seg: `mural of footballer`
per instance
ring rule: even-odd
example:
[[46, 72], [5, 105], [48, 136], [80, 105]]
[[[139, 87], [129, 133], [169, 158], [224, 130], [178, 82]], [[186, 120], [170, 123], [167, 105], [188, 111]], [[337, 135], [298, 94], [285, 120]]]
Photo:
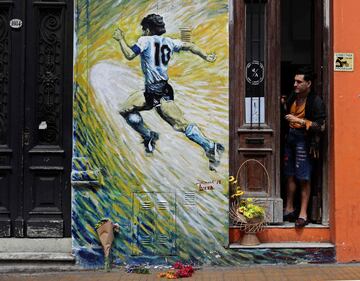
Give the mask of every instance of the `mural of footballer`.
[[184, 133], [189, 139], [198, 144], [204, 149], [206, 155], [209, 160], [209, 169], [215, 171], [220, 164], [220, 158], [225, 149], [223, 145], [207, 138], [200, 130], [196, 124], [186, 121], [182, 112], [176, 104], [174, 100], [174, 92], [172, 87], [168, 82], [168, 64], [170, 59], [174, 52], [187, 51], [200, 57], [207, 62], [213, 62], [217, 59], [214, 53], [206, 53], [194, 44], [162, 36], [166, 32], [164, 20], [160, 15], [154, 14], [148, 14], [141, 22], [143, 34], [134, 46], [129, 46], [124, 37], [123, 31], [119, 28], [113, 33], [113, 38], [118, 41], [122, 52], [126, 59], [131, 60], [140, 54], [142, 70], [145, 78], [145, 93], [131, 95], [122, 107], [119, 112], [125, 119], [128, 124], [142, 136], [146, 153], [154, 153], [156, 141], [159, 139], [159, 134], [149, 129], [144, 122], [139, 112], [145, 110], [156, 109], [157, 113], [177, 131]]

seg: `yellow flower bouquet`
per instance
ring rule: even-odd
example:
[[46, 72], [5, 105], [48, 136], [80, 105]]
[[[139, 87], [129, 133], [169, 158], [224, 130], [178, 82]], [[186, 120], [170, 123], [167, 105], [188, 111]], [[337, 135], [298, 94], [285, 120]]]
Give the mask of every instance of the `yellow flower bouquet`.
[[245, 190], [238, 183], [238, 178], [241, 169], [244, 165], [250, 161], [253, 161], [259, 164], [264, 170], [266, 175], [268, 175], [266, 169], [258, 160], [252, 159], [248, 159], [242, 164], [238, 170], [236, 177], [232, 176], [229, 177], [229, 187], [231, 194], [231, 206], [229, 211], [229, 215], [231, 222], [233, 226], [238, 226], [242, 230], [244, 234], [241, 239], [240, 244], [248, 246], [257, 245], [261, 243], [255, 234], [263, 230], [267, 223], [267, 217], [265, 203], [260, 200], [254, 198], [250, 198], [245, 195]]
[[[256, 201], [252, 198], [242, 198], [245, 193], [240, 186], [236, 186], [234, 193], [231, 195], [231, 199], [233, 199], [233, 208], [239, 217], [240, 221], [244, 223], [248, 222], [257, 221], [261, 221], [265, 220], [265, 207], [260, 204], [256, 203]], [[237, 184], [237, 182], [234, 177], [231, 176], [229, 179], [229, 183], [233, 186]]]

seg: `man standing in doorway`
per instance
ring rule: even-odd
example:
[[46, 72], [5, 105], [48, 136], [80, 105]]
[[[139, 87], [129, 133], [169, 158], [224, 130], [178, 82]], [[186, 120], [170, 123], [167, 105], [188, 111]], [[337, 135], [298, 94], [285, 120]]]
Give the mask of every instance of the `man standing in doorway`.
[[163, 19], [160, 15], [155, 14], [151, 14], [143, 18], [141, 23], [143, 34], [133, 46], [129, 46], [124, 37], [123, 30], [117, 29], [112, 37], [119, 42], [120, 48], [126, 59], [131, 60], [139, 55], [141, 59], [141, 65], [145, 80], [145, 92], [130, 96], [119, 111], [129, 125], [141, 135], [145, 149], [148, 154], [152, 154], [155, 149], [155, 144], [159, 137], [158, 133], [149, 129], [144, 122], [140, 112], [144, 110], [149, 110], [155, 108], [159, 115], [177, 131], [184, 133], [187, 138], [201, 146], [204, 150], [206, 155], [209, 160], [209, 169], [215, 171], [220, 163], [220, 157], [224, 150], [224, 146], [217, 142], [206, 137], [195, 123], [190, 123], [185, 119], [182, 111], [176, 104], [174, 100], [174, 92], [172, 87], [168, 82], [168, 64], [174, 52], [187, 51], [198, 56], [207, 62], [213, 62], [217, 59], [215, 53], [206, 53], [194, 44], [163, 36], [166, 31]]
[[[294, 91], [289, 97], [286, 102], [286, 113], [285, 118], [288, 123], [288, 132], [286, 136], [284, 155], [284, 173], [287, 178], [287, 193], [286, 204], [284, 214], [284, 221], [288, 221], [295, 222], [295, 228], [301, 228], [307, 225], [309, 221], [307, 214], [308, 205], [311, 191], [311, 178], [312, 158], [319, 158], [319, 147], [320, 135], [325, 129], [325, 107], [321, 98], [312, 91], [312, 87], [314, 75], [310, 67], [304, 67], [296, 70], [294, 81]], [[294, 200], [297, 184], [299, 184], [301, 191], [301, 203], [300, 212], [295, 211]]]

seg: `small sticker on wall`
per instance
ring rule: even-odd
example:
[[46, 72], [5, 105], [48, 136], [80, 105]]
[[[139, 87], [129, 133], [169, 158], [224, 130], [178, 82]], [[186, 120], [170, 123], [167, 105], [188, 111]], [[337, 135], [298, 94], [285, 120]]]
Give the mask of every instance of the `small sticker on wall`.
[[203, 181], [201, 181], [195, 185], [197, 185], [199, 191], [211, 191], [216, 189], [220, 187], [221, 187], [221, 180], [214, 180], [209, 182]]
[[334, 70], [337, 71], [353, 71], [354, 69], [354, 54], [352, 53], [335, 53], [334, 58]]

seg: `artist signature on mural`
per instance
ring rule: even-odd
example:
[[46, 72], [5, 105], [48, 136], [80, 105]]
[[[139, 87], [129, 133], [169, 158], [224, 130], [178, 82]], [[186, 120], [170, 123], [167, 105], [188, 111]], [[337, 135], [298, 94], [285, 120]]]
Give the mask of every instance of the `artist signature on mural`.
[[215, 181], [205, 182], [207, 181], [202, 181], [196, 184], [200, 192], [201, 191], [209, 191], [213, 190], [220, 185], [221, 185], [221, 180], [213, 180]]

